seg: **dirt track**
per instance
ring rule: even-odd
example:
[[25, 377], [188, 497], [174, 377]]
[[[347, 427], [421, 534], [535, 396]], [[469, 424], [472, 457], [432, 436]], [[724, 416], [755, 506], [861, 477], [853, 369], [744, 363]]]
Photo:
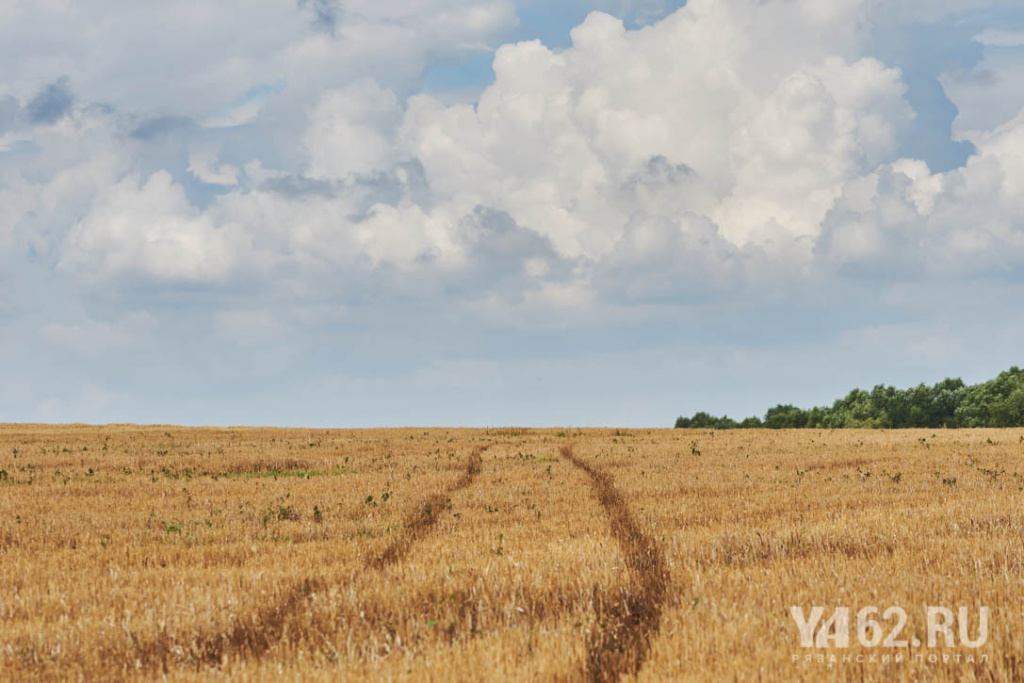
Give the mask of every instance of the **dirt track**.
[[490, 446], [484, 445], [474, 449], [468, 459], [465, 471], [461, 477], [445, 491], [436, 493], [422, 501], [409, 513], [404, 522], [402, 535], [388, 546], [380, 555], [369, 559], [368, 564], [371, 568], [380, 569], [398, 562], [407, 555], [412, 545], [435, 525], [441, 512], [446, 508], [451, 495], [471, 485], [482, 469], [482, 455]]
[[666, 598], [669, 577], [663, 554], [655, 542], [645, 535], [636, 523], [610, 475], [593, 467], [574, 454], [571, 446], [561, 448], [562, 456], [588, 475], [601, 504], [609, 518], [613, 535], [618, 542], [632, 576], [631, 585], [620, 595], [611, 595], [595, 590], [595, 601], [599, 626], [588, 642], [587, 678], [596, 681], [618, 680], [623, 674], [636, 674], [643, 664], [653, 639], [659, 631], [661, 615]]

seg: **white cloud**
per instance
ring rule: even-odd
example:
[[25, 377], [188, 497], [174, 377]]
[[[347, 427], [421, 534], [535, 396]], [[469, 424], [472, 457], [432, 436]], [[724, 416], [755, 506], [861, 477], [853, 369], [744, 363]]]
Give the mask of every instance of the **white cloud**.
[[253, 115], [246, 95], [252, 88], [271, 83], [286, 82], [289, 100], [304, 99], [324, 88], [340, 86], [359, 77], [370, 76], [393, 85], [409, 85], [433, 55], [451, 56], [484, 49], [493, 38], [516, 24], [515, 6], [511, 0], [469, 0], [368, 3], [361, 0], [337, 2], [332, 33], [317, 25], [312, 7], [300, 8], [294, 0], [227, 0], [215, 3], [193, 0], [125, 5], [114, 0], [44, 1], [8, 0], [0, 4], [0, 43], [6, 47], [0, 57], [0, 89], [26, 100], [44, 84], [68, 75], [74, 88], [90, 100], [107, 102], [128, 111], [161, 111], [204, 118], [214, 116], [236, 106], [235, 121]]
[[[196, 105], [211, 117], [188, 138], [138, 142], [125, 135], [127, 116], [79, 108], [55, 124], [30, 130], [37, 151], [26, 164], [1, 161], [1, 239], [32, 225], [28, 239], [69, 277], [100, 285], [108, 279], [134, 278], [166, 287], [181, 284], [244, 285], [258, 275], [284, 297], [329, 299], [325, 287], [389, 287], [406, 275], [405, 286], [441, 296], [448, 286], [490, 321], [527, 326], [534, 320], [599, 318], [615, 308], [623, 320], [718, 293], [735, 296], [793, 286], [793, 282], [851, 268], [935, 272], [952, 262], [956, 273], [1008, 268], [1021, 257], [1018, 237], [1024, 189], [1018, 125], [973, 134], [980, 151], [963, 170], [933, 175], [922, 161], [894, 158], [897, 140], [913, 117], [900, 71], [870, 56], [869, 24], [890, 11], [869, 1], [693, 0], [685, 8], [642, 30], [629, 30], [610, 14], [594, 13], [572, 31], [572, 47], [556, 52], [537, 41], [503, 45], [494, 55], [495, 80], [475, 104], [448, 105], [427, 94], [401, 99], [388, 80], [405, 69], [416, 71], [444, 34], [468, 51], [515, 21], [508, 2], [343, 3], [327, 31], [311, 29], [312, 14], [282, 17], [282, 38], [236, 35], [254, 55], [272, 44], [279, 59], [258, 81], [288, 83], [284, 97], [275, 87], [231, 93], [216, 83], [252, 84], [262, 62], [254, 57], [217, 62], [202, 74], [211, 89]], [[227, 192], [197, 207], [186, 190], [188, 173]], [[221, 6], [200, 11], [198, 34], [229, 35]], [[274, 17], [281, 8], [268, 2], [249, 7], [250, 16]], [[170, 21], [196, 5], [160, 9]], [[252, 131], [210, 129], [239, 123], [253, 124]], [[354, 78], [370, 62], [380, 77]], [[89, 22], [76, 5], [56, 9]], [[252, 136], [267, 134], [273, 146], [252, 145]], [[958, 263], [940, 250], [968, 256]], [[168, 76], [183, 95], [190, 87]], [[95, 77], [113, 83], [112, 71]]]
[[218, 163], [216, 150], [208, 149], [201, 150], [193, 150], [189, 155], [189, 165], [188, 170], [205, 183], [227, 186], [233, 186], [238, 184], [238, 169], [229, 164]]
[[211, 214], [199, 212], [190, 205], [182, 188], [174, 183], [170, 174], [160, 171], [143, 180], [133, 174], [99, 193], [89, 213], [68, 234], [58, 266], [64, 270], [78, 270], [87, 278], [134, 276], [169, 282], [195, 282], [220, 281], [228, 276], [239, 258], [251, 247], [241, 228], [232, 224], [216, 225]]
[[265, 103], [263, 100], [251, 100], [232, 107], [222, 113], [214, 115], [202, 121], [202, 127], [207, 128], [229, 128], [244, 125], [256, 121], [259, 115], [263, 111]]
[[996, 277], [1007, 277], [1024, 263], [1024, 153], [1024, 113], [986, 136], [965, 167], [942, 174], [931, 174], [921, 161], [903, 160], [883, 167], [864, 178], [851, 181], [837, 207], [825, 222], [825, 233], [818, 247], [822, 256], [870, 272], [888, 272], [901, 278]]
[[817, 236], [820, 223], [840, 192], [844, 181], [860, 169], [872, 167], [892, 153], [896, 132], [912, 115], [902, 98], [903, 87], [898, 73], [869, 58], [850, 64], [838, 59], [830, 59], [818, 68], [799, 71], [787, 77], [768, 98], [761, 100], [742, 114], [745, 123], [733, 134], [730, 147], [736, 181], [732, 193], [711, 213], [733, 242], [757, 241], [764, 230], [777, 226], [794, 235]]
[[[852, 2], [830, 6], [732, 1], [727, 3], [697, 2], [643, 31], [626, 31], [619, 20], [596, 12], [572, 32], [573, 48], [556, 54], [537, 42], [504, 46], [495, 55], [496, 82], [482, 94], [479, 105], [445, 107], [429, 97], [411, 99], [402, 134], [410, 153], [424, 164], [432, 189], [461, 208], [481, 204], [509, 212], [519, 223], [546, 236], [567, 256], [603, 257], [617, 243], [634, 212], [651, 208], [622, 190], [655, 157], [692, 171], [672, 189], [686, 199], [664, 207], [665, 212], [695, 211], [709, 216], [733, 243], [762, 242], [781, 230], [795, 237], [815, 234], [846, 179], [891, 155], [895, 137], [913, 115], [904, 99], [900, 74], [875, 60], [829, 56], [834, 45], [855, 45], [859, 36], [845, 21], [857, 7]], [[802, 38], [799, 53], [790, 38], [803, 26], [811, 38]], [[791, 26], [783, 36], [777, 32], [783, 21]]]
[[320, 178], [343, 179], [352, 174], [364, 174], [387, 169], [398, 160], [401, 154], [395, 143], [395, 133], [402, 114], [397, 98], [392, 91], [383, 89], [373, 80], [362, 80], [343, 89], [326, 93], [312, 112], [305, 139], [311, 161], [308, 174]]
[[[459, 273], [468, 278], [485, 254], [476, 242], [481, 224], [468, 219], [483, 207], [548, 245], [512, 257], [514, 280], [480, 280], [500, 290], [475, 292], [488, 309], [522, 321], [524, 306], [553, 311], [571, 301], [600, 315], [601, 302], [687, 299], [817, 272], [815, 258], [837, 265], [872, 261], [919, 228], [935, 242], [938, 206], [948, 214], [965, 213], [981, 192], [995, 193], [1006, 226], [1016, 220], [1013, 192], [992, 186], [1016, 187], [1011, 134], [997, 134], [961, 174], [933, 175], [921, 161], [894, 159], [895, 141], [912, 118], [900, 72], [867, 55], [864, 23], [878, 10], [865, 2], [775, 2], [694, 0], [685, 8], [642, 30], [630, 31], [616, 18], [595, 12], [572, 31], [572, 47], [558, 53], [535, 41], [502, 46], [494, 56], [495, 81], [475, 104], [446, 105], [427, 94], [403, 100], [375, 79], [365, 78], [317, 94], [301, 132], [277, 131], [287, 141], [300, 137], [306, 157], [300, 169], [278, 170], [208, 140], [190, 143], [187, 169], [203, 182], [235, 188], [201, 210], [190, 205], [184, 189], [166, 171], [140, 174], [119, 158], [81, 198], [88, 208], [57, 247], [61, 269], [97, 279], [128, 276], [163, 282], [224, 283], [252, 272], [277, 273], [293, 292], [310, 292], [311, 281], [335, 269], [395, 268], [446, 282]], [[337, 38], [353, 27], [403, 31], [439, 20], [481, 36], [506, 22], [504, 3], [459, 5], [468, 17], [445, 19], [452, 5], [423, 2], [403, 5], [350, 3], [338, 17], [333, 33], [315, 33], [289, 50], [327, 50], [313, 62], [339, 50], [361, 50]], [[981, 233], [949, 225], [942, 245], [983, 254], [995, 244]], [[574, 265], [551, 270], [552, 258]], [[65, 125], [82, 129], [81, 115]], [[1012, 242], [1008, 227], [998, 239]]]
[[1008, 31], [993, 29], [988, 29], [975, 36], [975, 41], [987, 46], [1008, 48], [1024, 46], [1024, 31]]

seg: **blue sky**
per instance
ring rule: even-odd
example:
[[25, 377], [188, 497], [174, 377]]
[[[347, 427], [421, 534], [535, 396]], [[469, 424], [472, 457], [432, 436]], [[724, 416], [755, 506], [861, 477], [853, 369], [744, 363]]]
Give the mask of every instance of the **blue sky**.
[[856, 386], [933, 382], [950, 375], [977, 382], [1021, 361], [1024, 332], [1024, 11], [1007, 0], [705, 0], [677, 1], [393, 0], [187, 0], [131, 6], [104, 0], [69, 3], [14, 0], [0, 7], [0, 296], [0, 420], [335, 426], [462, 425], [670, 426], [677, 415], [703, 410], [745, 417], [779, 403], [826, 403]]

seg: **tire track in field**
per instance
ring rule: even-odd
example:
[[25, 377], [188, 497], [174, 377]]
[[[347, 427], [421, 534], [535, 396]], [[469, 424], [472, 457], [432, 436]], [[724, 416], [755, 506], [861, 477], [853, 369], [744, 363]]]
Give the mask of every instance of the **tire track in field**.
[[427, 534], [434, 527], [442, 512], [447, 508], [451, 495], [471, 485], [482, 469], [482, 455], [491, 445], [487, 444], [474, 449], [467, 462], [465, 471], [458, 480], [444, 491], [433, 494], [420, 502], [407, 516], [403, 525], [404, 534], [393, 542], [379, 555], [370, 557], [367, 563], [370, 568], [379, 569], [395, 564], [407, 556], [413, 544]]
[[[290, 622], [294, 620], [301, 606], [327, 587], [321, 579], [306, 579], [285, 592], [280, 599], [248, 616], [244, 616], [224, 632], [198, 632], [185, 643], [178, 643], [164, 632], [155, 638], [143, 640], [131, 632], [131, 653], [125, 656], [127, 669], [168, 674], [171, 667], [191, 662], [199, 671], [202, 666], [218, 667], [225, 658], [243, 656], [259, 660], [282, 639]], [[482, 455], [491, 445], [487, 444], [475, 448], [471, 453], [461, 476], [448, 488], [421, 501], [406, 518], [402, 536], [387, 547], [381, 555], [369, 558], [367, 565], [377, 570], [395, 564], [407, 556], [413, 544], [432, 529], [453, 494], [471, 485], [482, 469]]]
[[661, 548], [641, 530], [609, 474], [593, 467], [575, 455], [571, 447], [565, 446], [560, 450], [563, 457], [588, 475], [601, 504], [609, 518], [612, 534], [619, 545], [632, 576], [629, 588], [619, 596], [600, 595], [595, 592], [595, 604], [599, 627], [589, 638], [586, 677], [592, 681], [613, 681], [625, 674], [637, 675], [660, 628], [661, 615], [666, 602], [669, 573]]
[[[191, 664], [198, 673], [204, 667], [217, 667], [228, 657], [235, 659], [240, 657], [260, 659], [283, 638], [289, 622], [294, 619], [300, 607], [326, 588], [319, 580], [305, 579], [286, 591], [280, 599], [248, 615], [243, 615], [224, 631], [201, 630], [184, 641], [179, 641], [164, 632], [154, 638], [143, 640], [131, 632], [131, 651], [123, 656], [122, 675], [128, 671], [170, 673], [171, 668]], [[119, 657], [114, 653], [105, 653], [104, 658], [115, 662]]]

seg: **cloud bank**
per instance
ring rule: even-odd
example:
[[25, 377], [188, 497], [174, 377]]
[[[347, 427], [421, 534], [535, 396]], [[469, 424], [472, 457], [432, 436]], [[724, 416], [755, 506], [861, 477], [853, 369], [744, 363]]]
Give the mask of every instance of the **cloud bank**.
[[[1019, 290], [1024, 243], [1024, 89], [987, 106], [1024, 65], [1015, 32], [977, 30], [982, 59], [973, 69], [945, 72], [941, 84], [960, 112], [948, 135], [971, 142], [974, 151], [962, 167], [934, 173], [926, 159], [902, 158], [903, 141], [921, 124], [902, 68], [876, 56], [878, 28], [944, 21], [1005, 2], [884, 3], [873, 0], [693, 0], [670, 14], [651, 4], [620, 9], [653, 18], [639, 29], [597, 10], [571, 30], [571, 46], [557, 51], [537, 41], [500, 44], [518, 22], [515, 3], [485, 0], [403, 2], [177, 3], [118, 11], [102, 0], [85, 3], [7, 3], [0, 38], [12, 48], [0, 62], [0, 306], [12, 378], [1, 403], [16, 416], [146, 419], [174, 397], [183, 421], [251, 421], [234, 408], [251, 389], [334, 397], [345, 388], [382, 396], [417, 390], [436, 368], [449, 367], [458, 379], [481, 371], [502, 378], [561, 359], [585, 375], [588, 357], [618, 364], [657, 363], [673, 348], [699, 359], [696, 373], [713, 382], [712, 364], [727, 363], [734, 387], [717, 398], [727, 409], [752, 412], [737, 367], [785, 348], [778, 370], [798, 371], [809, 347], [824, 358], [832, 351], [865, 374], [877, 358], [850, 345], [849, 338], [892, 338], [891, 372], [945, 373], [975, 334], [950, 305], [994, 312]], [[669, 424], [662, 415], [638, 416], [661, 402], [670, 417], [702, 402], [683, 362], [677, 388], [652, 391], [620, 378], [626, 396], [600, 407], [583, 382], [574, 409], [549, 408], [550, 422], [626, 419]], [[416, 86], [428, 64], [492, 51], [494, 79], [474, 103], [455, 103]], [[82, 388], [80, 401], [35, 386], [25, 366], [45, 353]], [[354, 422], [460, 421], [456, 398], [447, 417], [412, 405], [396, 416], [365, 411]], [[528, 421], [548, 422], [527, 402], [498, 391], [499, 399]], [[280, 405], [264, 396], [252, 419], [270, 420]], [[140, 377], [116, 378], [118, 361], [139, 369]], [[45, 23], [54, 46], [32, 41]], [[979, 374], [993, 370], [977, 360], [960, 364]], [[194, 405], [182, 398], [191, 391], [212, 394]], [[490, 412], [471, 413], [466, 422], [492, 420]], [[507, 391], [531, 397], [518, 379]]]

